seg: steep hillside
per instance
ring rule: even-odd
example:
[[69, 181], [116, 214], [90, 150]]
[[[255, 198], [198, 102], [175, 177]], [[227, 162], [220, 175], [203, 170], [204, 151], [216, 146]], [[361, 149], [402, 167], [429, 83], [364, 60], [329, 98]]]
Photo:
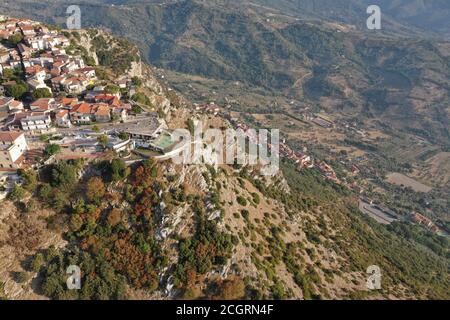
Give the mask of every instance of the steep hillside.
[[[300, 170], [291, 161], [282, 161], [281, 170], [272, 177], [263, 177], [257, 168], [249, 166], [184, 166], [141, 159], [128, 163], [109, 153], [91, 162], [64, 160], [44, 166], [39, 173], [23, 172], [23, 196], [7, 200], [0, 209], [0, 294], [12, 298], [97, 299], [263, 299], [397, 299], [450, 299], [449, 240], [402, 222], [387, 227], [376, 223], [358, 210], [358, 196], [343, 185], [327, 180], [317, 168]], [[303, 150], [305, 140], [319, 160], [329, 158], [342, 178], [347, 145], [330, 153], [312, 134], [319, 133], [327, 140], [332, 139], [367, 150], [367, 157], [381, 167], [402, 169], [391, 157], [392, 149], [401, 153], [399, 145], [418, 143], [417, 139], [393, 140], [408, 132], [443, 147], [449, 147], [450, 44], [442, 42], [380, 36], [367, 37], [345, 25], [299, 21], [291, 17], [252, 7], [242, 10], [229, 6], [198, 1], [182, 1], [161, 6], [135, 1], [136, 7], [83, 4], [83, 23], [100, 28], [64, 32], [71, 42], [68, 52], [79, 54], [95, 68], [100, 79], [118, 79], [137, 76], [142, 83], [138, 89], [146, 106], [164, 116], [170, 129], [187, 128], [192, 119], [201, 120], [204, 127], [222, 130], [232, 126], [225, 118], [200, 113], [189, 107], [191, 103], [158, 80], [159, 71], [142, 60], [173, 71], [184, 85], [205, 85], [205, 91], [226, 90], [237, 99], [257, 92], [263, 97], [294, 99], [311, 110], [325, 111], [328, 116], [347, 119], [362, 126], [370, 124], [375, 141], [385, 144], [382, 150], [343, 132], [321, 129], [273, 104], [267, 107], [253, 103], [249, 109], [239, 108], [245, 119], [253, 120], [253, 113], [258, 116], [259, 127], [280, 127], [297, 150]], [[448, 211], [448, 190], [422, 198], [402, 187], [397, 189], [391, 186], [386, 193], [384, 201], [412, 211], [418, 208], [434, 209], [436, 199]], [[65, 7], [54, 3], [50, 6], [32, 1], [28, 13], [58, 23], [63, 23]], [[83, 269], [82, 290], [66, 290], [66, 266], [78, 264]], [[367, 267], [378, 265], [382, 271], [382, 290], [366, 290]], [[112, 37], [105, 28], [139, 43], [140, 52], [129, 40]], [[439, 151], [426, 149], [423, 154], [440, 157]], [[19, 1], [10, 9], [12, 13], [23, 2]], [[267, 118], [258, 113], [268, 108]], [[297, 123], [302, 123], [306, 129], [298, 130]], [[411, 170], [411, 163], [400, 163]]]
[[[117, 160], [102, 160], [90, 166], [61, 162], [43, 170], [52, 173], [36, 185], [35, 201], [37, 208], [53, 206], [63, 197], [66, 205], [59, 207], [49, 227], [61, 230], [69, 243], [62, 248], [46, 247], [22, 263], [28, 280], [38, 279], [36, 290], [53, 299], [153, 299], [157, 298], [266, 299], [357, 299], [429, 298], [448, 299], [449, 271], [448, 259], [419, 246], [413, 241], [403, 239], [366, 218], [357, 210], [353, 196], [342, 188], [326, 181], [315, 171], [298, 173], [289, 163], [283, 164], [283, 173], [269, 179], [255, 178], [259, 172], [249, 167], [174, 166], [171, 162], [156, 164], [147, 160], [127, 168]], [[82, 290], [67, 290], [65, 286], [66, 268], [70, 264], [77, 264], [83, 269]], [[370, 291], [366, 288], [366, 267], [375, 264], [383, 270], [382, 290]], [[55, 173], [81, 169], [86, 173], [81, 179], [70, 179], [61, 184]], [[45, 232], [46, 226], [30, 222], [28, 227], [39, 228], [39, 233]], [[40, 196], [41, 190], [50, 188], [55, 192], [49, 197]], [[119, 169], [111, 180], [112, 167]], [[27, 206], [28, 200], [16, 204]], [[9, 284], [7, 294], [12, 294]]]

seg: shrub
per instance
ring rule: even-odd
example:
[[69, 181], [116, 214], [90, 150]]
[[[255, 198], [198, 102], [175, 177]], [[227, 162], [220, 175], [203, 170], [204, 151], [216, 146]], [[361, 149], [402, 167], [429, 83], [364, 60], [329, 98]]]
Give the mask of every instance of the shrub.
[[14, 201], [19, 201], [23, 199], [25, 195], [25, 189], [19, 185], [15, 184], [10, 194], [10, 198]]
[[42, 267], [45, 263], [45, 261], [44, 257], [42, 253], [37, 253], [33, 258], [30, 264], [30, 269], [35, 272], [39, 272]]
[[237, 199], [237, 203], [240, 205], [245, 207], [246, 205], [247, 207], [247, 200], [241, 196], [238, 196]]
[[28, 276], [26, 272], [16, 272], [14, 276], [16, 281], [19, 283], [24, 283], [28, 280]]
[[60, 152], [60, 146], [55, 144], [50, 144], [46, 146], [44, 150], [44, 154], [46, 157], [50, 157]]
[[32, 95], [35, 100], [37, 99], [44, 98], [50, 98], [52, 97], [52, 93], [46, 88], [39, 88], [35, 90]]
[[93, 177], [88, 180], [88, 181], [86, 185], [86, 195], [89, 200], [95, 203], [98, 203], [106, 193], [106, 189], [104, 184], [101, 178], [99, 177]]

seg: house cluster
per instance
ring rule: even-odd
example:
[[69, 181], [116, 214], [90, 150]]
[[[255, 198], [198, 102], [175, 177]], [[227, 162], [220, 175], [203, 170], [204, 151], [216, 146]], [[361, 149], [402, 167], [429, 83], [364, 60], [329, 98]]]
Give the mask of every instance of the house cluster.
[[95, 122], [125, 121], [132, 108], [130, 104], [121, 102], [119, 96], [105, 93], [103, 89], [99, 87], [93, 88], [99, 93], [95, 95], [87, 94], [83, 102], [74, 101], [66, 108], [66, 112], [61, 112], [56, 116], [66, 116], [71, 121], [65, 125], [61, 123], [56, 125], [64, 127], [70, 127], [71, 123], [80, 125]]
[[[312, 159], [309, 155], [292, 150], [286, 143], [285, 141], [280, 141], [279, 146], [279, 150], [280, 156], [292, 160], [296, 164], [299, 170], [303, 168], [314, 168], [314, 163]], [[230, 118], [231, 123], [238, 129], [242, 129], [244, 132], [249, 133], [249, 126], [243, 123], [236, 118]], [[247, 136], [255, 142], [259, 139], [255, 136], [253, 138], [251, 134]], [[272, 149], [272, 145], [268, 142], [268, 149], [270, 150]]]
[[200, 112], [216, 115], [218, 115], [220, 111], [219, 105], [218, 107], [215, 103], [210, 103], [208, 104], [195, 104], [195, 110]]
[[412, 212], [411, 214], [411, 218], [412, 222], [419, 224], [424, 226], [430, 230], [435, 233], [439, 233], [440, 231], [440, 229], [436, 226], [432, 220], [416, 212]]
[[323, 161], [320, 161], [316, 166], [322, 173], [326, 178], [330, 180], [338, 183], [339, 181], [333, 168], [329, 165]]
[[[89, 87], [93, 87], [97, 79], [95, 68], [86, 66], [81, 57], [67, 54], [64, 48], [71, 44], [68, 39], [56, 31], [50, 30], [38, 23], [29, 20], [15, 19], [9, 19], [0, 24], [8, 33], [3, 36], [7, 38], [16, 33], [21, 33], [23, 40], [17, 44], [17, 48], [19, 65], [23, 68], [25, 79], [31, 92], [40, 88], [45, 88], [55, 95], [62, 93], [73, 96], [86, 92]], [[0, 97], [0, 108], [10, 113], [6, 125], [9, 130], [47, 130], [53, 122], [60, 127], [69, 127], [73, 124], [85, 124], [93, 122], [105, 122], [113, 120], [125, 120], [132, 107], [128, 104], [121, 103], [120, 94], [110, 94], [105, 91], [105, 87], [98, 86], [87, 92], [83, 101], [78, 101], [74, 98], [62, 98], [58, 100], [51, 98], [39, 99], [31, 103], [29, 109], [25, 110], [22, 102], [6, 97]], [[127, 86], [126, 80], [122, 80], [118, 87]], [[11, 56], [14, 49], [9, 50]]]
[[[17, 48], [11, 48], [0, 44], [0, 75], [3, 75], [5, 69], [9, 69], [13, 70], [13, 69], [21, 67], [21, 60], [19, 52]], [[4, 17], [0, 23], [0, 40], [8, 39], [16, 34], [22, 36], [21, 27], [23, 27], [22, 21], [17, 19], [6, 19]]]
[[41, 98], [31, 102], [28, 109], [24, 109], [22, 104], [20, 109], [16, 108], [14, 112], [10, 112], [5, 124], [6, 129], [12, 131], [22, 130], [25, 131], [37, 131], [44, 132], [48, 130], [53, 126], [64, 128], [70, 128], [74, 125], [90, 124], [94, 122], [125, 121], [132, 108], [130, 104], [123, 103], [115, 96], [104, 94], [96, 96], [91, 100], [86, 100], [80, 101], [76, 98], [70, 98], [64, 97], [56, 98]]
[[[107, 86], [98, 84], [95, 68], [87, 66], [82, 58], [65, 52], [70, 43], [66, 37], [57, 31], [49, 29], [39, 23], [26, 19], [13, 19], [0, 16], [0, 40], [4, 40], [0, 46], [0, 76], [3, 80], [0, 86], [0, 117], [4, 123], [1, 133], [2, 152], [1, 168], [16, 169], [28, 148], [21, 146], [24, 140], [26, 145], [24, 132], [30, 135], [42, 133], [55, 127], [64, 128], [96, 122], [102, 123], [111, 121], [124, 122], [132, 111], [132, 106], [122, 101], [120, 92], [112, 93]], [[27, 85], [28, 92], [33, 93], [37, 89], [46, 88], [52, 97], [40, 98], [34, 100], [27, 98], [21, 101], [8, 96], [8, 86], [14, 86], [17, 81], [9, 81], [12, 75], [17, 78], [18, 73]], [[119, 89], [132, 87], [132, 80], [123, 78], [115, 83]], [[7, 69], [21, 72], [9, 72], [7, 77], [5, 73]], [[13, 154], [9, 155], [8, 147], [12, 149]], [[14, 147], [16, 142], [22, 147]], [[21, 156], [16, 156], [17, 151]]]
[[44, 26], [36, 22], [25, 19], [8, 19], [0, 23], [0, 39], [9, 39], [17, 35], [20, 41], [15, 47], [13, 42], [8, 48], [4, 46], [0, 48], [0, 73], [2, 76], [6, 69], [11, 69], [24, 68], [25, 74], [25, 79], [31, 91], [42, 88], [47, 88], [51, 93], [51, 88], [47, 85], [45, 81], [55, 77], [60, 76], [85, 67], [83, 60], [79, 57], [72, 57], [67, 55], [64, 48], [71, 44], [68, 39], [54, 30], [50, 30]]
[[285, 142], [281, 142], [280, 145], [280, 155], [291, 160], [297, 165], [299, 169], [306, 168], [313, 168], [314, 166], [311, 156], [292, 150]]

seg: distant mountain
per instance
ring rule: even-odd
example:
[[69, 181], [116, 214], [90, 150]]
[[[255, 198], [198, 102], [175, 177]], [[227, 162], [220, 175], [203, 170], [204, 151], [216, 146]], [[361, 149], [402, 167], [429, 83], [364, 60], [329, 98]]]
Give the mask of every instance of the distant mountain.
[[[212, 79], [241, 81], [253, 87], [260, 87], [268, 92], [281, 93], [287, 96], [300, 97], [323, 106], [335, 106], [330, 112], [344, 108], [354, 115], [369, 117], [381, 117], [385, 123], [414, 131], [427, 138], [448, 146], [450, 140], [449, 117], [445, 116], [449, 99], [450, 81], [450, 45], [445, 42], [397, 36], [376, 32], [359, 31], [345, 24], [338, 24], [325, 21], [312, 21], [311, 17], [325, 16], [331, 20], [344, 17], [349, 20], [366, 15], [364, 7], [368, 1], [319, 0], [315, 1], [293, 1], [285, 0], [271, 1], [271, 6], [291, 14], [287, 15], [254, 3], [269, 5], [269, 1], [259, 0], [243, 5], [235, 1], [201, 1], [187, 0], [161, 4], [156, 1], [127, 1], [127, 5], [121, 5], [124, 1], [114, 1], [116, 5], [106, 4], [102, 1], [81, 3], [83, 26], [102, 27], [112, 30], [115, 34], [129, 38], [139, 45], [144, 59], [157, 66], [185, 74], [196, 75]], [[0, 9], [54, 23], [64, 25], [66, 7], [54, 2], [46, 4], [27, 0], [17, 0], [14, 4], [0, 5]], [[442, 1], [415, 1], [408, 5], [406, 1], [394, 1], [388, 5], [385, 1], [373, 1], [405, 21], [415, 22], [412, 18], [430, 11], [437, 15], [450, 6]], [[309, 16], [308, 20], [300, 20], [294, 16]], [[427, 10], [420, 13], [421, 6]]]
[[[247, 7], [273, 9], [298, 18], [311, 20], [332, 21], [353, 25], [361, 30], [365, 30], [367, 15], [366, 10], [369, 5], [377, 5], [381, 8], [383, 20], [383, 31], [389, 33], [400, 33], [406, 35], [413, 35], [424, 34], [449, 39], [450, 23], [450, 2], [446, 0], [245, 0], [226, 0], [206, 1], [198, 0], [205, 5], [229, 7]], [[13, 2], [5, 1], [4, 6], [9, 6], [13, 10], [19, 7], [19, 14], [23, 10], [30, 10], [29, 14], [34, 15], [33, 8], [39, 8], [48, 7], [48, 13], [41, 18], [52, 19], [51, 15], [64, 11], [63, 4], [71, 5], [76, 4], [113, 6], [144, 7], [150, 5], [169, 6], [175, 3], [181, 3], [187, 0], [80, 0], [76, 1], [66, 0], [41, 1], [29, 0], [18, 0]]]
[[367, 15], [366, 8], [370, 5], [379, 5], [381, 9], [383, 16], [387, 23], [385, 26], [386, 30], [391, 32], [396, 31], [413, 34], [419, 32], [433, 33], [442, 37], [449, 38], [450, 24], [450, 2], [445, 0], [334, 0], [252, 0], [251, 3], [258, 4], [277, 9], [287, 14], [295, 15], [304, 18], [315, 18], [324, 19], [346, 23], [353, 24], [360, 28], [364, 28]]

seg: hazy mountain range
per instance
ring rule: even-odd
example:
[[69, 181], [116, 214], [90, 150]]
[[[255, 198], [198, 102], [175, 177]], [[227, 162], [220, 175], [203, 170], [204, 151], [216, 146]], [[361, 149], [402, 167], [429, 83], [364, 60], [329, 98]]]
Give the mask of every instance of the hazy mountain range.
[[[446, 41], [432, 40], [423, 32], [430, 31], [433, 35], [444, 34], [449, 27], [448, 14], [450, 3], [446, 1], [322, 0], [296, 1], [292, 0], [218, 1], [187, 0], [166, 2], [158, 1], [98, 1], [81, 2], [83, 27], [101, 27], [111, 30], [114, 34], [128, 38], [137, 43], [144, 59], [157, 66], [184, 74], [223, 80], [242, 81], [252, 86], [294, 97], [304, 97], [313, 102], [318, 102], [326, 98], [332, 101], [330, 105], [349, 110], [354, 115], [385, 117], [388, 124], [406, 128], [446, 146], [450, 138], [445, 106], [449, 98], [450, 78], [449, 45]], [[64, 26], [68, 1], [40, 1], [18, 0], [0, 4], [0, 9], [13, 15], [29, 17]], [[370, 31], [363, 28], [368, 15], [365, 10], [369, 2], [380, 4], [384, 14], [383, 31]]]
[[[234, 6], [262, 6], [278, 10], [283, 13], [305, 19], [317, 19], [335, 21], [354, 25], [360, 28], [364, 28], [367, 15], [366, 8], [373, 4], [380, 6], [385, 24], [385, 32], [401, 32], [408, 34], [426, 33], [447, 38], [450, 30], [450, 2], [443, 0], [317, 0], [254, 0], [248, 1], [234, 0], [202, 1], [214, 6], [223, 5], [227, 7]], [[83, 0], [75, 1], [60, 0], [50, 1], [19, 0], [17, 1], [5, 1], [4, 5], [12, 6], [11, 10], [17, 8], [31, 9], [28, 14], [33, 15], [32, 9], [48, 7], [49, 15], [44, 15], [45, 19], [53, 19], [64, 10], [63, 4], [83, 4], [93, 6], [113, 5], [118, 6], [125, 5], [131, 7], [140, 7], [155, 4], [167, 5], [176, 2], [185, 2], [174, 0], [170, 1], [154, 0], [99, 0], [87, 1]]]

